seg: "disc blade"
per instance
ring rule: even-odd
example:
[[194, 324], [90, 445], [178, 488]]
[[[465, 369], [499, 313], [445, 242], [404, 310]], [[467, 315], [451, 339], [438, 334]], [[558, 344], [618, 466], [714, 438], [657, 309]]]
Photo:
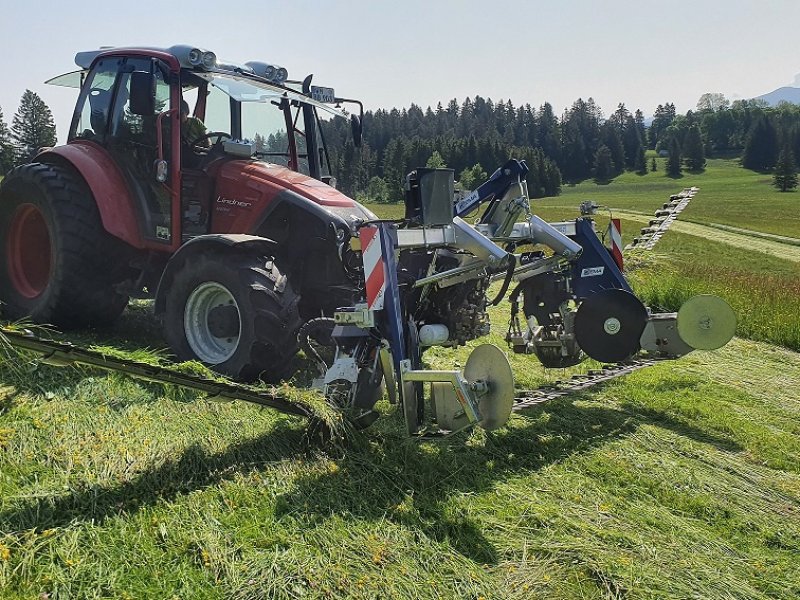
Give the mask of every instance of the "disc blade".
[[712, 350], [722, 347], [730, 341], [735, 334], [737, 323], [734, 311], [722, 298], [712, 295], [699, 295], [691, 298], [682, 305], [678, 312], [677, 323], [678, 333], [684, 342], [695, 349]]
[[514, 396], [514, 379], [510, 364], [504, 352], [492, 344], [484, 344], [479, 346], [470, 354], [464, 369], [464, 377], [471, 383], [478, 381], [485, 381], [488, 385], [488, 392], [479, 399], [479, 408], [482, 418], [480, 424], [484, 429], [493, 430], [503, 426], [507, 421], [512, 411]]
[[619, 362], [627, 359], [640, 350], [640, 339], [647, 321], [647, 311], [643, 304], [632, 293], [619, 289], [609, 289], [590, 295], [582, 301], [577, 311], [574, 324], [576, 340], [581, 349], [593, 359], [603, 362]]

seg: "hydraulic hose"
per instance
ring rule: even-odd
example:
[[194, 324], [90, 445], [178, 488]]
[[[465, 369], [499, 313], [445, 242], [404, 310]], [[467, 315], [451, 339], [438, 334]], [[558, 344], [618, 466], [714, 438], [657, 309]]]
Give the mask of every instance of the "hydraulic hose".
[[505, 278], [500, 290], [494, 299], [490, 303], [491, 306], [495, 306], [499, 304], [505, 295], [511, 283], [516, 267], [516, 256], [512, 254], [508, 254], [509, 262]]
[[316, 363], [322, 374], [328, 370], [329, 366], [310, 343], [309, 339], [314, 334], [321, 331], [326, 330], [329, 337], [332, 330], [335, 325], [334, 319], [329, 317], [320, 317], [309, 320], [299, 330], [297, 336], [298, 342], [301, 348], [306, 354], [310, 358]]

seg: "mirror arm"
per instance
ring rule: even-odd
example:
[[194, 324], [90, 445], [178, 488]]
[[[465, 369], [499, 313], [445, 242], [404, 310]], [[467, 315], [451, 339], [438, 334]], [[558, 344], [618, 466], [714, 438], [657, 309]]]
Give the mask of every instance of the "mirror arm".
[[336, 97], [334, 100], [335, 103], [351, 103], [359, 105], [360, 113], [359, 117], [363, 122], [364, 110], [363, 103], [360, 101], [355, 99], [343, 98]]
[[172, 114], [173, 113], [177, 112], [177, 109], [169, 109], [158, 114], [156, 121], [157, 145], [158, 156], [158, 160], [164, 160], [163, 155], [163, 131], [162, 122], [164, 117]]

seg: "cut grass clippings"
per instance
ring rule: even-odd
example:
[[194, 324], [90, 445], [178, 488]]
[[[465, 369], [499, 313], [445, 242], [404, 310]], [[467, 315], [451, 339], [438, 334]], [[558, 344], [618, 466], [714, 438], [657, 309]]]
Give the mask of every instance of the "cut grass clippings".
[[[614, 597], [794, 598], [800, 593], [800, 446], [797, 389], [800, 384], [800, 356], [754, 342], [736, 341], [721, 352], [696, 354], [634, 374], [586, 394], [558, 400], [513, 416], [508, 427], [490, 434], [479, 431], [443, 443], [413, 442], [405, 436], [401, 419], [384, 403], [380, 407], [389, 414], [334, 458], [320, 451], [302, 452], [303, 420], [240, 403], [178, 402], [124, 377], [94, 376], [67, 381], [48, 397], [20, 387], [6, 394], [0, 417], [0, 586], [4, 597], [258, 598], [339, 597], [451, 598]], [[756, 385], [779, 370], [781, 380], [765, 391]], [[542, 372], [528, 356], [529, 371]]]
[[[800, 591], [800, 354], [760, 342], [737, 339], [724, 348], [653, 366], [577, 396], [562, 398], [513, 415], [507, 427], [490, 434], [479, 430], [438, 443], [409, 441], [399, 414], [384, 401], [378, 405], [386, 415], [365, 433], [351, 436], [346, 452], [307, 448], [305, 420], [246, 404], [177, 397], [164, 388], [116, 375], [32, 365], [12, 371], [9, 360], [0, 362], [0, 587], [1, 598], [644, 598], [798, 598]], [[692, 293], [720, 293], [738, 311], [740, 334], [797, 348], [797, 264], [677, 232], [668, 232], [652, 257], [631, 266], [635, 288], [652, 306], [673, 310]], [[764, 201], [732, 202], [729, 193], [741, 186], [739, 201], [762, 191], [759, 179], [712, 161], [704, 176], [671, 180], [660, 171], [638, 179], [628, 174], [606, 187], [582, 184], [565, 190], [563, 198], [537, 201], [544, 218], [575, 218], [578, 199], [594, 198], [618, 208], [647, 214], [686, 184], [702, 187], [685, 216], [780, 235], [792, 235], [792, 216], [782, 224], [755, 209], [779, 210], [789, 199], [774, 193]], [[128, 352], [163, 346], [158, 325], [144, 303], [133, 303], [114, 332], [85, 332], [73, 339], [84, 345], [102, 343]], [[458, 368], [478, 342], [503, 343], [509, 305], [492, 308], [492, 335], [457, 351], [433, 349], [424, 356], [432, 368]], [[532, 356], [511, 355], [518, 386], [533, 386], [593, 367], [545, 371]]]

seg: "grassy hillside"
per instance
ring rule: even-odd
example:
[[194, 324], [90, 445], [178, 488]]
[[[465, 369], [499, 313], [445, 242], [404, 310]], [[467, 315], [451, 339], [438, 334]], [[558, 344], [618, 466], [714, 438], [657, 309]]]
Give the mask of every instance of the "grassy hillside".
[[[508, 428], [490, 435], [480, 432], [445, 444], [408, 442], [395, 418], [383, 419], [341, 455], [302, 451], [302, 422], [246, 405], [172, 400], [162, 389], [123, 379], [43, 368], [20, 377], [4, 370], [0, 420], [0, 586], [4, 598], [55, 597], [133, 597], [250, 598], [273, 597], [567, 598], [641, 597], [793, 598], [800, 594], [800, 573], [795, 566], [800, 548], [800, 405], [794, 392], [800, 385], [800, 356], [753, 342], [738, 341], [721, 352], [698, 354], [618, 380], [601, 390], [544, 405], [513, 417]], [[527, 370], [541, 372], [531, 358]]]
[[696, 294], [711, 293], [721, 296], [734, 308], [738, 320], [737, 335], [757, 340], [768, 341], [800, 352], [800, 262], [789, 260], [711, 240], [670, 230], [656, 248], [658, 254], [648, 260], [630, 275], [637, 293], [652, 307], [667, 310], [677, 310], [684, 301]]
[[[241, 403], [212, 403], [185, 393], [112, 375], [0, 360], [0, 597], [5, 598], [620, 598], [797, 598], [800, 590], [800, 354], [760, 342], [737, 339], [724, 349], [654, 366], [578, 396], [560, 399], [513, 415], [508, 427], [490, 434], [480, 431], [438, 443], [408, 441], [393, 407], [380, 403], [386, 416], [342, 450], [304, 446], [304, 421]], [[707, 226], [670, 230], [651, 257], [632, 261], [635, 287], [653, 306], [672, 309], [695, 291], [725, 295], [740, 315], [740, 334], [797, 348], [800, 340], [800, 264], [774, 240], [755, 237], [752, 250], [741, 232], [711, 241]], [[558, 198], [536, 202], [537, 211], [548, 219], [574, 217], [579, 200], [590, 198], [626, 211], [623, 226], [627, 240], [640, 226], [643, 217], [686, 184], [702, 188], [682, 218], [789, 236], [756, 208], [800, 196], [778, 194], [745, 173], [747, 193], [766, 199], [749, 205], [753, 219], [727, 220], [726, 172], [737, 178], [733, 163], [713, 163], [696, 182], [663, 178], [663, 170], [643, 177], [627, 174], [609, 186], [579, 185]], [[138, 302], [127, 311], [111, 340], [103, 332], [84, 332], [75, 339], [85, 344], [104, 341], [127, 349], [165, 345], [144, 304]], [[533, 357], [511, 356], [519, 386], [532, 386], [593, 367], [590, 362], [570, 370], [544, 371]], [[462, 366], [470, 350], [436, 350], [425, 353], [432, 368]], [[508, 305], [493, 308], [491, 342], [502, 346]]]
[[592, 199], [603, 205], [649, 215], [673, 194], [685, 187], [698, 186], [702, 195], [702, 201], [690, 204], [680, 219], [705, 223], [715, 223], [774, 234], [800, 238], [800, 192], [779, 193], [771, 184], [773, 177], [741, 168], [737, 159], [709, 159], [706, 170], [699, 174], [685, 173], [678, 179], [666, 177], [663, 159], [658, 159], [658, 170], [643, 176], [632, 173], [625, 173], [607, 185], [600, 186], [588, 181], [572, 186], [565, 185], [559, 198], [546, 198], [536, 202], [537, 210], [553, 218], [573, 214], [581, 200]]

